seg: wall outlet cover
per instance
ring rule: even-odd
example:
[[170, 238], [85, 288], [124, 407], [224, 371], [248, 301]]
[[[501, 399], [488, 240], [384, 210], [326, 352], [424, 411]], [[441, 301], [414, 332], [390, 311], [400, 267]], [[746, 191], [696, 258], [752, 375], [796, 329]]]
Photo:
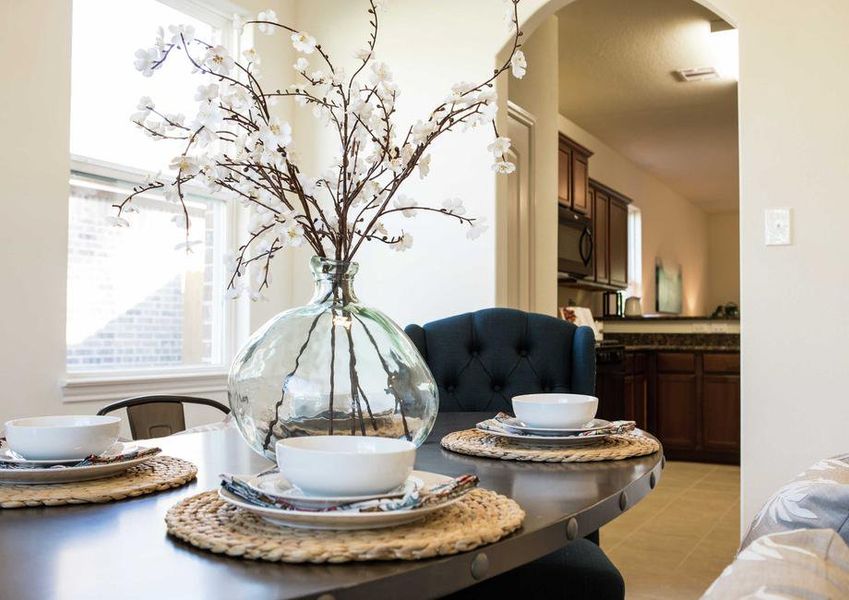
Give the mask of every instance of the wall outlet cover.
[[773, 208], [765, 210], [765, 245], [791, 245], [791, 209], [787, 208]]

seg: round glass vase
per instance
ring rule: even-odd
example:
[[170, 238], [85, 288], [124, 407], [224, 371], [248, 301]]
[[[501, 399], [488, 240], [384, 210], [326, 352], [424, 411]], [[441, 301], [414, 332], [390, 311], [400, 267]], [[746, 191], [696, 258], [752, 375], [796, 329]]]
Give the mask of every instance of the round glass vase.
[[316, 435], [353, 435], [389, 437], [409, 440], [420, 446], [432, 429], [438, 410], [437, 386], [423, 358], [401, 328], [381, 312], [360, 303], [353, 289], [353, 281], [358, 269], [357, 264], [312, 257], [311, 266], [315, 281], [315, 293], [309, 304], [280, 313], [260, 328], [236, 356], [229, 374], [228, 385], [229, 402], [241, 434], [256, 452], [275, 461], [275, 442], [283, 438]]

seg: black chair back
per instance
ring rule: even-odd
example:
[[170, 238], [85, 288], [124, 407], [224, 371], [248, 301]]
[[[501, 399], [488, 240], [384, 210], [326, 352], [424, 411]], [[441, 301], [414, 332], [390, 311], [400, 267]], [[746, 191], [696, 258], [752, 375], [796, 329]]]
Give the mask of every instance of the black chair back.
[[592, 328], [578, 327], [564, 320], [544, 315], [503, 308], [493, 308], [459, 315], [427, 323], [423, 326], [411, 325], [404, 328], [428, 364], [439, 388], [440, 411], [512, 411], [511, 399], [516, 395], [545, 392], [567, 392], [593, 395], [595, 386], [595, 343]]
[[185, 396], [155, 395], [149, 396], [136, 397], [115, 402], [108, 405], [99, 410], [97, 414], [103, 415], [126, 407], [131, 432], [134, 440], [148, 439], [167, 436], [186, 430], [185, 421], [184, 404], [193, 404], [210, 406], [219, 410], [225, 414], [229, 414], [230, 409], [219, 402], [209, 399]]

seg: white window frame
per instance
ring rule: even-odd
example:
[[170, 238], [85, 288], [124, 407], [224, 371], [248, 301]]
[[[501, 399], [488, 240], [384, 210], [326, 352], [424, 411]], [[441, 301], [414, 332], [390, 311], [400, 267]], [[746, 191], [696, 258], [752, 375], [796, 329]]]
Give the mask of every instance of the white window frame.
[[625, 297], [642, 297], [643, 291], [642, 254], [642, 219], [641, 210], [636, 206], [629, 204], [628, 209], [628, 286], [625, 293]]
[[[230, 361], [248, 335], [248, 303], [242, 300], [226, 302], [224, 314], [224, 342], [222, 364], [206, 366], [195, 365], [191, 366], [156, 367], [127, 370], [94, 371], [87, 373], [66, 372], [61, 384], [63, 401], [67, 403], [96, 401], [107, 402], [131, 396], [163, 393], [178, 394], [217, 394], [225, 391]], [[234, 56], [238, 56], [242, 47], [250, 45], [249, 32], [240, 37], [233, 24], [236, 17], [245, 19], [249, 14], [245, 9], [227, 0], [156, 0], [222, 30], [222, 43]], [[75, 174], [119, 180], [135, 185], [143, 183], [149, 173], [141, 169], [71, 154], [70, 161], [69, 179]], [[239, 224], [245, 218], [237, 203], [227, 202], [225, 206], [224, 247], [230, 247], [239, 242]], [[189, 194], [212, 199], [208, 192], [195, 186], [183, 186]]]

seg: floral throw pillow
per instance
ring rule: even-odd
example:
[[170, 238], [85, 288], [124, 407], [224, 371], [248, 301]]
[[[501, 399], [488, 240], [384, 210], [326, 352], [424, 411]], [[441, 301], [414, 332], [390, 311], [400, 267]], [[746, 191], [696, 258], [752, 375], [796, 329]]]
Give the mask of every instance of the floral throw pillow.
[[750, 543], [764, 535], [777, 532], [801, 529], [817, 529], [822, 528], [834, 530], [849, 544], [849, 455], [842, 455], [820, 461], [799, 474], [794, 480], [781, 488], [768, 500], [753, 520], [740, 548], [746, 548]]
[[755, 539], [739, 553], [733, 563], [727, 567], [704, 594], [701, 600], [760, 599], [764, 600], [793, 599], [826, 599], [849, 598], [849, 548], [840, 536], [830, 529], [802, 529], [793, 531], [775, 533]]

